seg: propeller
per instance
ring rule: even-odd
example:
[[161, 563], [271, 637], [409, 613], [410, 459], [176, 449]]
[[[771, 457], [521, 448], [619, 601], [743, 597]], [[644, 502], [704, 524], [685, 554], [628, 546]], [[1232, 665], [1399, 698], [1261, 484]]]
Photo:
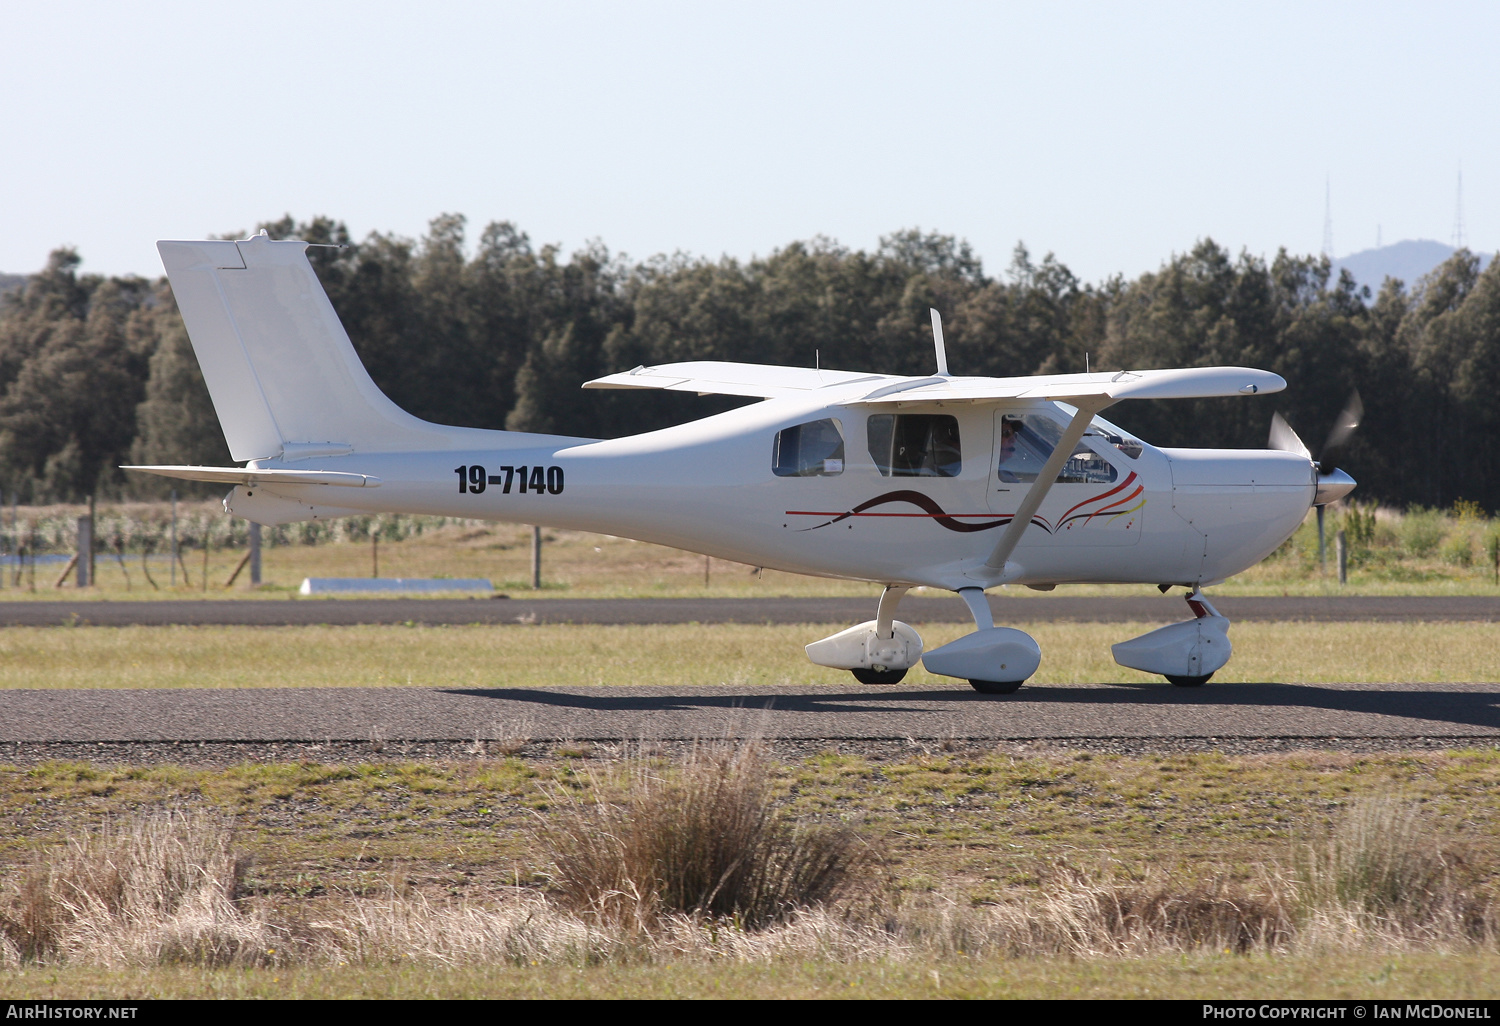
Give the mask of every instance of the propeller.
[[1357, 389], [1335, 419], [1318, 457], [1314, 458], [1305, 444], [1279, 412], [1273, 415], [1268, 442], [1269, 448], [1296, 453], [1315, 463], [1318, 476], [1318, 485], [1313, 504], [1322, 512], [1322, 507], [1348, 494], [1356, 486], [1354, 479], [1337, 468], [1335, 457], [1347, 443], [1361, 422], [1365, 411]]
[[1364, 410], [1358, 391], [1355, 390], [1335, 421], [1324, 444], [1319, 462], [1320, 474], [1329, 474], [1337, 469], [1331, 454], [1338, 453], [1345, 445], [1363, 420]]

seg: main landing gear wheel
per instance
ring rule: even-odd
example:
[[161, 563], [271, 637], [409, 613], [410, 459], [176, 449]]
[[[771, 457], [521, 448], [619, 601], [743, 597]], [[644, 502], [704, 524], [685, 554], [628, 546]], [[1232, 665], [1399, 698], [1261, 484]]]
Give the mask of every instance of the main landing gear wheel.
[[1183, 687], [1199, 687], [1206, 683], [1212, 678], [1213, 673], [1201, 676], [1187, 676], [1165, 675], [1167, 681], [1176, 686]]
[[1023, 686], [1024, 681], [1003, 682], [973, 679], [968, 681], [976, 691], [986, 694], [1010, 694], [1019, 690]]
[[866, 668], [856, 668], [851, 671], [856, 680], [865, 685], [894, 685], [900, 683], [904, 678], [907, 672], [906, 668], [887, 670], [877, 670]]

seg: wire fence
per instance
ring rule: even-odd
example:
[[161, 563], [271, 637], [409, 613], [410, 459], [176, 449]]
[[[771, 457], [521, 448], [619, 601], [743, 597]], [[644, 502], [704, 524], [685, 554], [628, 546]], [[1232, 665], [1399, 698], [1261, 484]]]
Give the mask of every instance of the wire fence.
[[[249, 522], [195, 505], [180, 505], [175, 517], [169, 503], [97, 508], [94, 517], [94, 549], [98, 554], [162, 555], [169, 554], [174, 527], [178, 548], [243, 548], [249, 544]], [[322, 545], [369, 541], [376, 536], [383, 542], [399, 542], [447, 527], [483, 527], [490, 522], [476, 519], [403, 514], [357, 515], [329, 521], [312, 521], [262, 528], [263, 547]], [[68, 559], [77, 549], [78, 519], [87, 515], [87, 507], [29, 507], [7, 506], [0, 510], [0, 560], [15, 559], [23, 552], [45, 563], [48, 557]]]

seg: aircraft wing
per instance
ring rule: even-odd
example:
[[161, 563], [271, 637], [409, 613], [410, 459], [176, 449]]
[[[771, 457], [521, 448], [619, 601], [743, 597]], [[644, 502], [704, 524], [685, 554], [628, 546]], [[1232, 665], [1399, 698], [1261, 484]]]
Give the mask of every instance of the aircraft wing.
[[865, 381], [872, 383], [903, 380], [899, 377], [855, 372], [716, 361], [696, 361], [637, 368], [588, 381], [581, 387], [601, 389], [661, 389], [692, 392], [700, 394], [722, 394], [769, 398], [793, 397], [821, 388]]
[[1209, 367], [1013, 377], [911, 377], [715, 361], [700, 361], [642, 367], [588, 381], [583, 388], [655, 389], [774, 398], [800, 396], [817, 389], [868, 383], [870, 392], [852, 397], [841, 388], [845, 402], [884, 404], [945, 401], [973, 402], [1013, 399], [1129, 399], [1204, 398], [1277, 392], [1287, 387], [1284, 378], [1268, 371], [1236, 367]]
[[1112, 402], [1127, 399], [1205, 398], [1277, 392], [1287, 387], [1284, 378], [1268, 371], [1236, 367], [1204, 367], [1002, 378], [960, 377], [915, 380], [907, 387], [880, 387], [855, 402], [881, 404], [947, 401], [974, 402], [990, 400], [1023, 399], [1073, 400], [1078, 399], [1107, 399]]
[[145, 472], [178, 479], [235, 485], [256, 485], [273, 486], [277, 484], [313, 484], [349, 487], [379, 487], [382, 479], [369, 475], [334, 471], [208, 467], [163, 465], [159, 466], [123, 466], [124, 470]]

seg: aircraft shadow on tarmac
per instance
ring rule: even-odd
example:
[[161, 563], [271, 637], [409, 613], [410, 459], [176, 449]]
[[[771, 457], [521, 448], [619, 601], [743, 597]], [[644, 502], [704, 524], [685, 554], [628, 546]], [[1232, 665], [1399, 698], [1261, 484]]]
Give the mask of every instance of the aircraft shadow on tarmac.
[[1087, 688], [1030, 685], [1010, 697], [982, 695], [967, 688], [885, 689], [856, 692], [753, 693], [740, 691], [712, 694], [613, 695], [604, 687], [593, 693], [526, 688], [439, 689], [447, 693], [560, 707], [608, 711], [686, 711], [694, 709], [772, 709], [785, 712], [835, 713], [844, 712], [924, 712], [935, 702], [1052, 705], [1142, 705], [1213, 707], [1281, 707], [1382, 716], [1500, 730], [1500, 686], [1475, 684], [1474, 690], [1353, 690], [1313, 685], [1268, 683], [1207, 685], [1193, 690], [1166, 685], [1114, 683]]
[[941, 692], [873, 692], [866, 694], [784, 694], [726, 693], [722, 695], [648, 695], [619, 696], [606, 694], [590, 695], [526, 688], [460, 689], [439, 689], [446, 693], [501, 700], [527, 702], [558, 707], [608, 711], [688, 711], [696, 709], [759, 710], [830, 713], [845, 712], [927, 712], [922, 706], [895, 704], [892, 699], [929, 701], [949, 697]]

